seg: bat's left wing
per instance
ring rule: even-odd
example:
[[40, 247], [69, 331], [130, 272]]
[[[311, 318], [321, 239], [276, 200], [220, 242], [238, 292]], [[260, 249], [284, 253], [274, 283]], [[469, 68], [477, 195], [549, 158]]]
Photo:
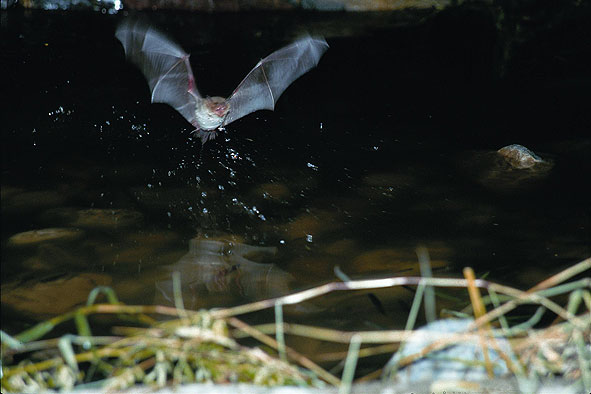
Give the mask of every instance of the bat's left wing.
[[326, 41], [320, 37], [311, 37], [307, 36], [289, 45], [274, 52], [262, 60], [252, 69], [227, 100], [230, 105], [230, 110], [223, 124], [226, 125], [252, 112], [263, 109], [273, 110], [277, 100], [282, 93], [292, 82], [317, 65], [321, 57], [328, 48]]

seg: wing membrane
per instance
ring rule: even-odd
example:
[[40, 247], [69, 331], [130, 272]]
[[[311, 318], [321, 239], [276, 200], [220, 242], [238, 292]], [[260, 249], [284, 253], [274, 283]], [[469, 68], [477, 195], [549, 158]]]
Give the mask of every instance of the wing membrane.
[[263, 109], [273, 110], [276, 102], [285, 89], [294, 81], [309, 70], [317, 65], [324, 52], [328, 49], [328, 45], [323, 38], [316, 38], [307, 36], [285, 47], [278, 50], [260, 61], [249, 73], [238, 86], [228, 100], [231, 109], [223, 124], [226, 125], [252, 112]]
[[132, 22], [127, 21], [121, 24], [116, 31], [116, 36], [122, 43], [127, 57], [141, 70], [148, 82], [151, 92], [151, 101], [169, 104], [191, 123], [195, 124], [195, 108], [201, 97], [196, 89], [195, 82], [189, 61], [189, 56], [183, 49], [159, 32], [136, 21]]

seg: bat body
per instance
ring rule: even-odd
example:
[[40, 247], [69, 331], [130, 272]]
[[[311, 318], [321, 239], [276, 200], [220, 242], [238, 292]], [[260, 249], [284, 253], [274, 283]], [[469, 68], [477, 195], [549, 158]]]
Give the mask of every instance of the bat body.
[[296, 79], [317, 65], [322, 55], [329, 47], [322, 37], [304, 37], [287, 46], [280, 49], [263, 59], [252, 69], [228, 98], [216, 97], [202, 97], [198, 91], [189, 60], [189, 55], [182, 48], [155, 29], [137, 22], [126, 22], [118, 27], [115, 35], [123, 45], [127, 58], [140, 68], [147, 80], [151, 91], [151, 101], [169, 104], [195, 127], [204, 143], [215, 136], [216, 130], [252, 112], [263, 109], [273, 110], [277, 100], [284, 90]]

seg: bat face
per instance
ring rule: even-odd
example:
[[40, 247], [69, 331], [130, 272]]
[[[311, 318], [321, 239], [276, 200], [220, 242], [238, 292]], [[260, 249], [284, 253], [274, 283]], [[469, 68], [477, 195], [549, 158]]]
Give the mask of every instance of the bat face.
[[220, 118], [224, 118], [231, 108], [225, 99], [221, 97], [212, 97], [205, 100], [206, 102], [207, 109], [212, 112]]

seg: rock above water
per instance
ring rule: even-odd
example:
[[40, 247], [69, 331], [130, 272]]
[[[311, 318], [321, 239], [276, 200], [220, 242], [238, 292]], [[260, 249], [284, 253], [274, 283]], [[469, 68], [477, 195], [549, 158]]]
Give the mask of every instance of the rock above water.
[[[469, 319], [448, 319], [433, 322], [415, 331], [408, 340], [393, 357], [390, 364], [397, 367], [399, 362], [412, 355], [424, 355], [411, 364], [400, 369], [395, 367], [396, 372], [391, 378], [401, 383], [442, 380], [480, 381], [488, 378], [487, 372], [484, 366], [484, 358], [481, 344], [476, 341], [472, 343], [468, 341], [458, 343], [437, 351], [427, 352], [428, 348], [438, 341], [443, 341], [455, 333], [466, 332], [473, 320]], [[496, 350], [487, 347], [488, 358], [493, 368], [494, 376], [500, 376], [509, 372], [508, 367]], [[500, 349], [510, 358], [512, 353], [508, 342], [501, 338], [496, 338], [495, 349]]]
[[70, 241], [78, 239], [83, 236], [84, 232], [82, 230], [75, 228], [47, 228], [45, 229], [33, 230], [16, 234], [10, 237], [8, 241], [8, 245], [16, 246], [33, 245], [49, 241]]
[[514, 192], [527, 189], [541, 183], [550, 172], [554, 164], [552, 160], [547, 158], [543, 159], [528, 149], [520, 145], [514, 144], [502, 148], [497, 151], [480, 151], [468, 152], [460, 157], [459, 161], [460, 169], [470, 178], [488, 188], [500, 192]]
[[540, 163], [544, 163], [544, 160], [533, 152], [521, 145], [517, 144], [512, 144], [502, 148], [497, 151], [513, 168], [518, 169], [522, 169], [531, 168]]

